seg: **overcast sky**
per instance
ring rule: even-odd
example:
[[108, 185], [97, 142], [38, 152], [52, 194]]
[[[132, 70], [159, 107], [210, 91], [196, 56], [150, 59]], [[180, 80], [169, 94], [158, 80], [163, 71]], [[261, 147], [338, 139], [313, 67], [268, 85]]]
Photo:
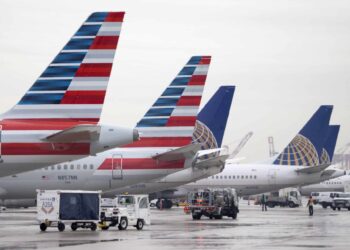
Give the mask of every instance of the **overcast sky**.
[[350, 2], [338, 0], [149, 0], [84, 0], [36, 1], [0, 0], [0, 76], [1, 80], [0, 111], [4, 112], [16, 103], [42, 72], [90, 13], [98, 11], [126, 11], [115, 62], [101, 122], [131, 127], [137, 122], [192, 55], [211, 55], [212, 59], [202, 104], [206, 102], [221, 84], [237, 86], [224, 140], [226, 144], [236, 142], [250, 130], [255, 134], [240, 155], [250, 161], [262, 160], [268, 157], [267, 136], [274, 136], [276, 149], [281, 150], [300, 129], [318, 107], [323, 104], [334, 104], [332, 122], [342, 125], [338, 143], [338, 149], [350, 140]]

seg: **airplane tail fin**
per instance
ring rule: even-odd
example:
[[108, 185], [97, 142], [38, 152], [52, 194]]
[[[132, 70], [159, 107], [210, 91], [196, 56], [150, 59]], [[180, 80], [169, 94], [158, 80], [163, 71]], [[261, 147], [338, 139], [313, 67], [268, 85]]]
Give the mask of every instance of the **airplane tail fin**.
[[98, 122], [100, 117], [107, 87], [118, 42], [124, 16], [124, 12], [97, 12], [91, 14], [69, 41], [40, 76], [17, 104], [10, 110], [3, 115], [2, 119], [21, 120], [30, 120], [37, 119], [42, 122], [46, 120], [61, 121], [77, 121]]
[[335, 148], [339, 132], [340, 128], [340, 125], [330, 125], [328, 130], [327, 137], [324, 144], [322, 149], [322, 153], [320, 159], [320, 164], [331, 164], [331, 163], [333, 159]]
[[211, 58], [210, 56], [193, 56], [147, 112], [144, 116], [137, 124], [137, 128], [140, 134], [140, 140], [130, 145], [132, 147], [181, 147], [191, 143], [192, 136], [197, 117], [197, 113], [199, 108]]
[[202, 109], [197, 117], [196, 129], [193, 135], [193, 142], [202, 143], [206, 144], [203, 149], [205, 149], [221, 147], [224, 134], [229, 114], [234, 93], [235, 89], [235, 86], [221, 86]]
[[322, 105], [314, 114], [302, 129], [276, 159], [272, 164], [279, 165], [306, 166], [316, 166], [320, 164], [319, 159], [320, 154], [321, 156], [322, 148], [323, 144], [328, 131], [330, 118], [333, 108], [333, 106]]

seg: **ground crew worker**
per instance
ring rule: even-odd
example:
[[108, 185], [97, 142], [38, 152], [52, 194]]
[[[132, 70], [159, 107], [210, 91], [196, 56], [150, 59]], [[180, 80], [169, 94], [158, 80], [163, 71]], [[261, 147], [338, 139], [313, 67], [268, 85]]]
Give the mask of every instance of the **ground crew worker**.
[[262, 212], [263, 211], [267, 211], [267, 206], [266, 205], [267, 201], [267, 197], [264, 193], [261, 197]]
[[308, 201], [307, 206], [309, 210], [309, 215], [312, 216], [313, 216], [313, 207], [314, 201], [312, 197], [313, 196], [309, 196], [309, 197]]

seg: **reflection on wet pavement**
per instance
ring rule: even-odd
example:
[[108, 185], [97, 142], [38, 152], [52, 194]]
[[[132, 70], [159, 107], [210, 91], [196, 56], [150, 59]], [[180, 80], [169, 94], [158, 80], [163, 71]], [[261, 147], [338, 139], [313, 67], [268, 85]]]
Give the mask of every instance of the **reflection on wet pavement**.
[[243, 249], [304, 249], [317, 248], [348, 249], [350, 230], [349, 224], [350, 220], [350, 212], [328, 210], [316, 207], [314, 217], [308, 217], [306, 208], [275, 208], [263, 213], [258, 206], [249, 206], [243, 202], [238, 220], [227, 219], [219, 220], [211, 220], [204, 218], [199, 221], [193, 221], [191, 216], [184, 214], [182, 209], [177, 208], [164, 211], [152, 210], [152, 226], [148, 226], [142, 232], [130, 227], [125, 231], [120, 231], [115, 228], [105, 231], [80, 230], [73, 232], [67, 227], [65, 232], [58, 232], [56, 228], [49, 228], [47, 232], [40, 232], [39, 227], [36, 223], [34, 209], [32, 213], [27, 210], [9, 210], [4, 213], [0, 213], [0, 249], [52, 249], [59, 248], [92, 250], [103, 248], [133, 249], [137, 248], [154, 250], [159, 249], [232, 249], [236, 248]]

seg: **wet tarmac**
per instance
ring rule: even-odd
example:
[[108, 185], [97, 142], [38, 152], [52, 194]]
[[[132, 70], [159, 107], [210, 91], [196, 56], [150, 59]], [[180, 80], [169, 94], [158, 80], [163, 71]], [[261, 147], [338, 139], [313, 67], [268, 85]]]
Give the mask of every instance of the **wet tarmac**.
[[127, 231], [121, 231], [114, 229], [93, 232], [87, 229], [79, 229], [75, 232], [70, 231], [68, 226], [64, 232], [58, 232], [56, 228], [49, 228], [47, 232], [40, 232], [39, 227], [35, 220], [35, 209], [17, 210], [10, 210], [0, 213], [0, 249], [54, 249], [59, 248], [92, 250], [101, 249], [150, 249], [154, 250], [161, 249], [282, 249], [313, 249], [317, 248], [330, 249], [349, 249], [350, 239], [350, 210], [335, 211], [315, 206], [315, 213], [313, 217], [309, 217], [306, 208], [278, 208], [270, 209], [266, 212], [262, 212], [259, 206], [248, 205], [243, 201], [241, 205], [241, 210], [237, 220], [226, 218], [222, 220], [211, 220], [203, 218], [199, 221], [193, 221], [190, 215], [185, 215], [181, 208], [160, 211], [152, 209], [152, 225], [146, 227], [141, 232], [130, 226]]

